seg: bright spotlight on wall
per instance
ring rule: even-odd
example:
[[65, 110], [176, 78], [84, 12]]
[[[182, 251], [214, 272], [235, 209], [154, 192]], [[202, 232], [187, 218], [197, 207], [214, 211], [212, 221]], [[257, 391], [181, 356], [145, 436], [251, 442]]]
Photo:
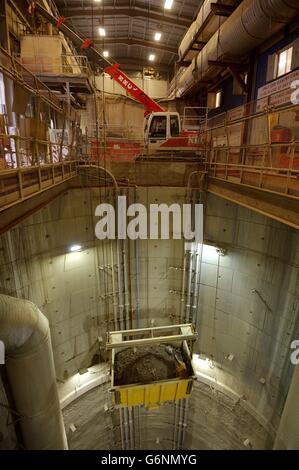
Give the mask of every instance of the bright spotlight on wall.
[[154, 61], [155, 59], [155, 55], [154, 54], [150, 54], [149, 57], [149, 61]]
[[81, 250], [82, 248], [82, 246], [78, 244], [75, 244], [70, 246], [70, 251], [73, 252], [77, 252]]
[[104, 52], [103, 50], [103, 56], [105, 57], [109, 57], [109, 51], [105, 50]]
[[221, 256], [225, 256], [227, 253], [227, 249], [223, 247], [217, 245], [211, 242], [212, 243], [208, 242], [204, 243], [204, 250], [206, 254], [212, 256], [216, 254], [220, 255]]
[[104, 28], [103, 27], [99, 27], [98, 32], [99, 30], [99, 35], [103, 37], [106, 36], [106, 32]]
[[192, 360], [196, 371], [202, 372], [207, 371], [214, 368], [213, 362], [209, 358], [204, 356], [201, 354], [194, 354]]
[[156, 32], [154, 36], [154, 40], [158, 41], [162, 40], [161, 39], [162, 34], [160, 32]]
[[173, 4], [173, 0], [165, 0], [164, 9], [171, 9]]

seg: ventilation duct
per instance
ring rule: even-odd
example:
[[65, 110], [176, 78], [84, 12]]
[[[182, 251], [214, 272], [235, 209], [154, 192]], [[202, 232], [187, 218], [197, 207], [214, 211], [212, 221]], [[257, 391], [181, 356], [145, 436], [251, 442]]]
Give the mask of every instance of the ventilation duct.
[[202, 80], [205, 81], [217, 73], [217, 67], [209, 65], [209, 61], [216, 61], [224, 57], [228, 59], [242, 58], [252, 50], [281, 29], [294, 17], [299, 13], [299, 5], [298, 0], [244, 0], [212, 37], [198, 55], [194, 57], [190, 65], [181, 76], [178, 82], [177, 96], [182, 96], [195, 84]]
[[56, 384], [56, 379], [49, 325], [46, 318], [34, 304], [28, 301], [0, 294], [0, 340], [4, 342], [6, 355], [6, 370], [10, 388], [17, 412], [20, 416], [19, 421], [25, 448], [32, 450], [44, 450], [48, 449], [59, 450], [67, 449], [67, 444]]
[[[198, 13], [197, 17], [188, 30], [182, 40], [178, 50], [179, 60], [188, 59], [192, 59], [196, 55], [196, 51], [190, 49], [195, 39], [198, 41], [208, 41], [218, 28], [222, 24], [228, 19], [223, 16], [214, 15], [211, 4], [216, 5], [215, 0], [205, 0], [200, 9]], [[222, 0], [221, 4], [233, 6], [236, 2], [233, 0]]]

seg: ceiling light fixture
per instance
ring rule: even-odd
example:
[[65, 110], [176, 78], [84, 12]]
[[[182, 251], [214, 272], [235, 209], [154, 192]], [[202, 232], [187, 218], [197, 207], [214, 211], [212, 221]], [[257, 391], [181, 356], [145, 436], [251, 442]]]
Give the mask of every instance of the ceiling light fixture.
[[78, 244], [75, 244], [71, 246], [70, 249], [71, 252], [77, 252], [81, 250], [82, 246]]
[[104, 52], [103, 50], [103, 56], [105, 57], [109, 57], [109, 51], [105, 50]]
[[106, 32], [104, 28], [103, 27], [99, 27], [99, 35], [103, 37], [106, 36]]
[[171, 9], [173, 4], [173, 0], [165, 0], [164, 9]]
[[149, 57], [149, 61], [154, 61], [155, 59], [155, 55], [154, 54], [150, 54]]
[[161, 37], [161, 32], [156, 32], [154, 36], [154, 38], [156, 41], [160, 41]]

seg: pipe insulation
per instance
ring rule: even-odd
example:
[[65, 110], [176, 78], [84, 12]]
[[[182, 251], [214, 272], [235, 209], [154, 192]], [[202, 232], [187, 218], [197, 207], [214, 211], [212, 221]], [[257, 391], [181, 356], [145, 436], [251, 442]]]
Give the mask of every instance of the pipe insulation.
[[193, 59], [191, 63], [178, 80], [177, 93], [179, 97], [183, 96], [190, 88], [201, 81], [205, 82], [216, 75], [218, 67], [209, 65], [209, 61], [220, 61], [224, 56], [227, 60], [232, 59], [242, 59], [251, 51], [280, 30], [293, 18], [299, 13], [299, 4], [298, 0], [244, 0], [239, 6], [231, 15], [220, 27], [200, 52]]
[[32, 450], [60, 450], [67, 449], [67, 443], [56, 383], [56, 378], [49, 325], [48, 320], [32, 302], [0, 294], [0, 340], [4, 341], [6, 357], [5, 365], [10, 388], [17, 411], [20, 416], [20, 425], [24, 442], [25, 448]]
[[[202, 5], [195, 20], [191, 25], [187, 31], [181, 42], [178, 50], [179, 60], [183, 60], [187, 55], [192, 55], [192, 57], [197, 53], [191, 49], [192, 44], [194, 40], [199, 41], [207, 41], [212, 36], [222, 23], [223, 23], [228, 19], [224, 16], [214, 15], [212, 9], [212, 5], [215, 5], [215, 0], [205, 0]], [[233, 6], [235, 2], [234, 0], [222, 0], [221, 3], [223, 5], [229, 5]]]

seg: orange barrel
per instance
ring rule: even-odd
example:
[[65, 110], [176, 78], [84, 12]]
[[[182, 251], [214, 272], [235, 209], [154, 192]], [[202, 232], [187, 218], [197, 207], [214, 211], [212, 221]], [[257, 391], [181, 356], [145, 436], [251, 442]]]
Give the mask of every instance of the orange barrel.
[[290, 128], [278, 125], [272, 128], [271, 133], [271, 143], [279, 143], [290, 142], [292, 137], [292, 133]]

